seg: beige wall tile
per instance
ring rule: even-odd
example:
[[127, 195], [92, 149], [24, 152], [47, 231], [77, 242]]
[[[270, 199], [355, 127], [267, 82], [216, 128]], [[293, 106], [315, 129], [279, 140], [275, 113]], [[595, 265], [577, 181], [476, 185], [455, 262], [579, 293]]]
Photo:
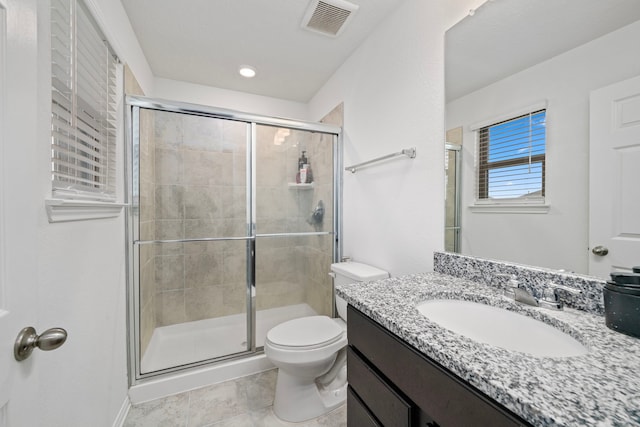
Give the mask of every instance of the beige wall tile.
[[[139, 223], [139, 236], [140, 240], [155, 240], [155, 221], [145, 221]], [[155, 253], [152, 246], [148, 245], [142, 245], [140, 248], [140, 263], [142, 264], [155, 255]]]
[[285, 283], [266, 283], [257, 288], [256, 306], [258, 310], [262, 310], [295, 304], [299, 304], [305, 302], [305, 292], [303, 288], [297, 284]]
[[223, 306], [221, 315], [231, 315], [235, 314], [246, 313], [247, 309], [247, 285], [245, 280], [241, 282], [227, 283], [223, 284]]
[[219, 119], [194, 116], [183, 116], [183, 121], [182, 125], [184, 138], [183, 143], [184, 149], [203, 151], [222, 151], [222, 143], [223, 121]]
[[232, 185], [234, 180], [233, 169], [233, 154], [229, 153], [225, 153], [189, 150], [182, 151], [184, 163], [184, 182], [188, 185], [204, 186], [215, 185]]
[[154, 119], [154, 124], [153, 133], [155, 137], [155, 148], [175, 150], [179, 149], [183, 143], [183, 123], [182, 114], [158, 111], [153, 111]]
[[159, 291], [174, 290], [184, 289], [185, 285], [184, 259], [184, 255], [168, 255], [166, 256], [160, 256], [156, 257], [156, 272], [155, 276], [156, 284], [156, 289]]
[[223, 256], [222, 252], [202, 252], [204, 253], [191, 254], [185, 255], [185, 287], [188, 288], [209, 286], [223, 284], [224, 269]]
[[192, 321], [206, 319], [219, 316], [219, 314], [222, 310], [223, 306], [223, 287], [219, 286], [205, 286], [207, 287], [191, 288], [185, 289], [185, 307], [187, 320]]
[[184, 189], [184, 211], [186, 219], [203, 219], [210, 220], [223, 217], [223, 210], [222, 206], [223, 200], [221, 196], [221, 188], [216, 186], [186, 186]]
[[185, 225], [183, 220], [156, 220], [155, 223], [156, 228], [155, 235], [157, 240], [170, 240], [183, 239], [185, 236]]
[[180, 185], [157, 185], [155, 188], [155, 218], [159, 220], [176, 219], [180, 219], [184, 218], [185, 191], [184, 187]]
[[[139, 293], [139, 297], [141, 306], [145, 305], [152, 301], [155, 293], [155, 275], [156, 277], [155, 268], [156, 270], [155, 261], [155, 257], [149, 259], [146, 263], [140, 265]], [[150, 246], [142, 246], [141, 249], [146, 247]]]
[[155, 153], [155, 160], [156, 184], [172, 185], [181, 184], [183, 183], [183, 156], [181, 151], [166, 149], [162, 149], [156, 148]]
[[185, 301], [184, 290], [179, 290], [177, 291], [168, 291], [157, 293], [155, 300], [156, 302], [156, 316], [157, 326], [165, 326], [186, 322], [185, 305]]
[[250, 127], [247, 123], [228, 120], [221, 120], [222, 124], [223, 140], [223, 151], [246, 152], [247, 141], [247, 137], [250, 132]]
[[[141, 161], [141, 164], [146, 164], [146, 160], [153, 157], [155, 148], [155, 137], [154, 133], [155, 121], [155, 116], [154, 111], [144, 109], [140, 109], [140, 120], [139, 147], [138, 147], [141, 160], [146, 159], [145, 161]], [[149, 178], [149, 176], [143, 174], [142, 176]], [[144, 168], [148, 171], [148, 166]]]
[[185, 238], [191, 239], [192, 238], [220, 237], [222, 235], [220, 232], [221, 225], [219, 220], [209, 219], [188, 219], [184, 221], [185, 231]]
[[135, 76], [128, 65], [124, 63], [124, 88], [125, 94], [134, 95], [145, 95], [139, 84]]
[[[146, 140], [156, 148], [149, 149], [145, 159], [143, 191], [141, 213], [148, 219], [144, 227], [146, 237], [158, 239], [246, 236], [246, 124], [222, 120], [154, 112], [145, 125], [153, 131], [153, 137]], [[145, 273], [144, 286], [155, 288], [153, 292], [145, 291], [145, 301], [152, 301], [158, 326], [225, 315], [243, 313], [246, 309], [246, 242], [207, 243], [195, 242], [183, 244], [159, 244], [145, 254], [145, 261], [155, 253], [155, 271], [150, 274]], [[325, 217], [321, 230], [330, 230], [332, 226], [333, 154], [329, 136], [294, 130], [283, 145], [275, 146], [272, 141], [277, 128], [259, 126], [258, 133], [265, 140], [258, 144], [258, 233], [304, 231], [316, 231], [306, 222], [319, 199], [325, 203]], [[328, 276], [332, 244], [332, 238], [300, 237], [301, 238], [258, 239], [257, 248], [258, 309], [308, 302], [318, 313], [331, 314], [331, 282]], [[298, 158], [302, 150], [306, 151], [314, 173], [314, 188], [311, 192], [290, 190], [287, 183], [295, 181]]]
[[224, 272], [223, 279], [224, 283], [229, 283], [246, 282], [246, 263], [247, 257], [245, 248], [237, 248], [239, 249], [226, 250], [224, 253]]
[[247, 200], [247, 192], [245, 186], [219, 186], [219, 203], [221, 207], [223, 218], [236, 218], [240, 220], [246, 220]]
[[155, 218], [155, 184], [151, 182], [147, 181], [141, 181], [140, 186], [139, 209], [140, 221], [153, 221]]
[[145, 353], [152, 336], [154, 330], [156, 326], [156, 321], [155, 304], [153, 299], [146, 304], [141, 306], [140, 325], [140, 346], [142, 356]]

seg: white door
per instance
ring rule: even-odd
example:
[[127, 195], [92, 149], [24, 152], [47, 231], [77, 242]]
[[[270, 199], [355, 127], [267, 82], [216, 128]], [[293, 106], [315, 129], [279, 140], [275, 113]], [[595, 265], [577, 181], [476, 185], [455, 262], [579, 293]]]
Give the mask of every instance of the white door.
[[38, 327], [37, 308], [37, 213], [43, 208], [38, 184], [36, 139], [37, 71], [37, 23], [35, 15], [38, 0], [0, 0], [0, 426], [20, 427], [38, 424], [38, 369], [33, 356], [22, 362], [17, 362], [13, 356], [13, 345], [20, 330], [27, 326]]
[[640, 265], [640, 76], [590, 92], [590, 179], [589, 274], [600, 277], [607, 277], [611, 271], [617, 270], [628, 271], [633, 266]]

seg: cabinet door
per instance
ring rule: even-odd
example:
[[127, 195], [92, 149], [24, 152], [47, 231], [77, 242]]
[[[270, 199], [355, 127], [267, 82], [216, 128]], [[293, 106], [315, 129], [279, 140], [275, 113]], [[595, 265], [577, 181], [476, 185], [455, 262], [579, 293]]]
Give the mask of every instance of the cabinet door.
[[355, 352], [350, 348], [347, 349], [347, 370], [348, 382], [369, 409], [370, 412], [386, 427], [409, 427], [411, 420], [411, 404], [395, 391], [392, 386], [377, 374], [372, 367]]
[[347, 395], [347, 426], [364, 427], [382, 427], [368, 410], [364, 404], [353, 390], [354, 389], [349, 385]]

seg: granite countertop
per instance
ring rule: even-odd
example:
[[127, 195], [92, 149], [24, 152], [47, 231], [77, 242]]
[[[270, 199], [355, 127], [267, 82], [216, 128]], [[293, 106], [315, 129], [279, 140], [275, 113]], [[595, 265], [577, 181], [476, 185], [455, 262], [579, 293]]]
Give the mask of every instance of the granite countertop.
[[[378, 281], [336, 286], [336, 293], [356, 308], [421, 352], [532, 424], [538, 426], [619, 426], [640, 425], [640, 340], [613, 331], [606, 327], [603, 316], [569, 308], [559, 311], [521, 305], [504, 296], [501, 289], [465, 279], [434, 272], [386, 279]], [[420, 314], [415, 307], [418, 303], [430, 299], [459, 299], [473, 301], [503, 308], [530, 316], [561, 329], [575, 338], [590, 350], [587, 355], [564, 358], [558, 357], [541, 358], [477, 342], [443, 328]]]

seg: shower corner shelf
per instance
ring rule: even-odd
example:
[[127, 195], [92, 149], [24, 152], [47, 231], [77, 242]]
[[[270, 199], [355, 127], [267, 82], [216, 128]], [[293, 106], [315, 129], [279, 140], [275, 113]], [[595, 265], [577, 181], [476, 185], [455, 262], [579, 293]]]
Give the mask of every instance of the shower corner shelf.
[[310, 190], [314, 188], [314, 183], [299, 183], [291, 182], [293, 183], [288, 183], [288, 185], [289, 189], [298, 190]]

